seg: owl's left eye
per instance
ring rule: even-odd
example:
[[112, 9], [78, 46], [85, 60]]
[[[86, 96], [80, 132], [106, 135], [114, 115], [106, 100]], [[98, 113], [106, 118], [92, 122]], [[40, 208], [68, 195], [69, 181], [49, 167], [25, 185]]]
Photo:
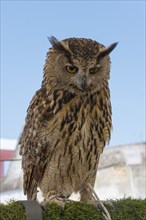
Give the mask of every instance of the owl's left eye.
[[90, 74], [96, 74], [101, 67], [101, 65], [99, 64], [94, 67], [89, 69]]
[[77, 72], [78, 71], [78, 67], [71, 65], [67, 65], [66, 67], [66, 71], [71, 74], [73, 74]]

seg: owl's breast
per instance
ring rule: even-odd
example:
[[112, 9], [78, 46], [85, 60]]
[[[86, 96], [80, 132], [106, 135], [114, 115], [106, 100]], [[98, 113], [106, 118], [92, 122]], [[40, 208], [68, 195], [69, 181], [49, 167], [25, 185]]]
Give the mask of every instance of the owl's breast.
[[[108, 140], [109, 142], [110, 136], [111, 126], [111, 107], [109, 98], [107, 96], [103, 97], [97, 94], [93, 94], [95, 95], [82, 96], [66, 95], [65, 100], [59, 101], [54, 101], [55, 104], [52, 112], [48, 113], [48, 117], [46, 117], [46, 123], [44, 128], [48, 135], [47, 135], [52, 141], [56, 148], [60, 141], [65, 154], [70, 145], [74, 146], [78, 146], [78, 149], [85, 148], [85, 152], [89, 147], [90, 149], [89, 145], [95, 145], [93, 146], [102, 152], [103, 147]], [[62, 97], [59, 94], [58, 97]]]
[[[81, 97], [77, 97], [73, 98], [70, 102], [65, 103], [60, 110], [56, 112], [51, 120], [46, 120], [46, 126], [44, 126], [45, 136], [49, 143], [49, 163], [48, 167], [50, 167], [47, 176], [53, 173], [58, 176], [61, 176], [64, 182], [66, 178], [70, 179], [72, 186], [73, 184], [74, 191], [77, 191], [77, 188], [80, 188], [82, 184], [88, 176], [95, 174], [99, 160], [99, 157], [102, 151], [104, 146], [110, 135], [110, 127], [111, 121], [110, 110], [108, 110], [108, 104], [105, 109], [106, 103], [100, 101], [102, 100], [95, 99], [96, 97]], [[103, 104], [104, 108], [100, 105]]]

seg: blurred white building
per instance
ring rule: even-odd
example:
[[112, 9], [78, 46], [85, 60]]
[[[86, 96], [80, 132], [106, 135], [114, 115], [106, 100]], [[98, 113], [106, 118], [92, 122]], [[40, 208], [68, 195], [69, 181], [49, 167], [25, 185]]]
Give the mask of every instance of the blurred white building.
[[[146, 198], [146, 142], [142, 143], [138, 143], [126, 145], [111, 147], [106, 147], [101, 157], [98, 171], [95, 185], [95, 189], [100, 199], [117, 199], [130, 196], [134, 198]], [[9, 199], [27, 199], [23, 194], [22, 186], [23, 182], [22, 177], [21, 162], [19, 154], [19, 150], [18, 147], [15, 151], [14, 157], [18, 161], [11, 161], [7, 173], [6, 177], [1, 179], [1, 202], [9, 201]], [[72, 197], [76, 199], [79, 197], [76, 195]], [[1, 147], [4, 148], [4, 146]]]

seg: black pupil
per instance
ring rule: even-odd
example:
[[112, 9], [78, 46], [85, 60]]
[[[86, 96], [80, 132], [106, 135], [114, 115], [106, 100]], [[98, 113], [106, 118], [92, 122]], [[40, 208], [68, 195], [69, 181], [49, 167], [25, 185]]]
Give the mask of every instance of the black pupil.
[[70, 66], [70, 70], [72, 71], [76, 69], [75, 68], [74, 66]]

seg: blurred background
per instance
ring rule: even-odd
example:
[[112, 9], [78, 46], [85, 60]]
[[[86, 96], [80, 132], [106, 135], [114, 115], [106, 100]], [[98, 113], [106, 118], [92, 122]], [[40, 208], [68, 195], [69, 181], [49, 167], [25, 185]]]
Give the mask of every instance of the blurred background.
[[23, 199], [21, 160], [17, 143], [25, 121], [26, 111], [30, 101], [36, 90], [40, 88], [43, 75], [43, 67], [47, 51], [50, 46], [47, 36], [53, 35], [60, 40], [65, 38], [74, 37], [83, 37], [93, 39], [107, 46], [114, 42], [119, 42], [118, 46], [111, 54], [111, 75], [110, 84], [113, 119], [113, 128], [111, 141], [109, 146], [107, 146], [101, 159], [95, 187], [98, 194], [101, 199], [112, 198], [119, 198], [128, 196], [146, 198], [146, 169], [145, 165], [146, 159], [146, 150], [145, 109], [145, 1], [12, 1], [1, 0], [1, 5], [1, 138], [0, 161], [1, 202], [8, 201], [10, 198]]

